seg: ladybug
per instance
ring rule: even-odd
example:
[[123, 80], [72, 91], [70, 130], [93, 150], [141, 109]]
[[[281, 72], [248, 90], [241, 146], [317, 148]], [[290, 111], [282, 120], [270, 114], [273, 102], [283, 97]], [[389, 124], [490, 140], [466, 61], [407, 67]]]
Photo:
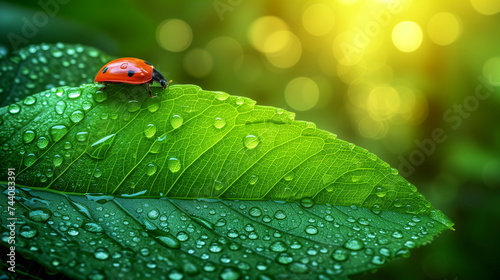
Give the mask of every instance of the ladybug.
[[159, 71], [155, 69], [153, 65], [141, 59], [128, 57], [124, 58], [120, 58], [109, 62], [102, 67], [97, 74], [94, 81], [106, 84], [109, 83], [117, 83], [140, 84], [147, 84], [150, 97], [153, 97], [149, 86], [155, 81], [161, 84], [164, 90], [168, 87], [168, 83], [164, 77]]

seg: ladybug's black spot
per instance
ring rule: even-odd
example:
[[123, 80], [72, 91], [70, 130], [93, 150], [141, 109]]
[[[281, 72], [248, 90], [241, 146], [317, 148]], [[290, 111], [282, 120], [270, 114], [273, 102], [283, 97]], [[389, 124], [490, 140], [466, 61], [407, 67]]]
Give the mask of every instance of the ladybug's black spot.
[[103, 75], [108, 69], [108, 67], [105, 67], [102, 71]]
[[152, 64], [146, 61], [143, 62], [148, 65], [152, 65]]
[[127, 77], [132, 77], [135, 73], [133, 70], [129, 70], [127, 74], [129, 76]]

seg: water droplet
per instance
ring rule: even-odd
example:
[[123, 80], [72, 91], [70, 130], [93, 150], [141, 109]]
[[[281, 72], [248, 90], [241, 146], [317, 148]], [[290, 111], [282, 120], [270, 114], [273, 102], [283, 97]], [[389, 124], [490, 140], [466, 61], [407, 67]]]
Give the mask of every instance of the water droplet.
[[158, 218], [160, 214], [160, 213], [157, 209], [153, 209], [147, 213], [148, 218], [154, 220]]
[[403, 234], [399, 231], [395, 230], [397, 231], [395, 231], [392, 233], [392, 237], [397, 238], [399, 239], [403, 237]]
[[94, 252], [94, 257], [99, 260], [104, 260], [108, 259], [110, 255], [108, 250], [106, 248], [100, 247], [101, 248], [97, 248]]
[[302, 207], [307, 208], [312, 208], [310, 207], [314, 206], [314, 201], [310, 198], [303, 198], [302, 200], [301, 198], [300, 204]]
[[294, 176], [294, 173], [292, 172], [287, 173], [284, 177], [285, 182], [286, 181], [290, 181], [293, 180]]
[[88, 134], [90, 133], [86, 132], [78, 132], [75, 137], [76, 137], [76, 140], [82, 142], [86, 141], [88, 138]]
[[23, 100], [23, 104], [27, 105], [29, 105], [27, 106], [32, 105], [36, 103], [36, 98], [33, 96], [29, 96], [27, 97]]
[[159, 242], [159, 243], [172, 249], [176, 249], [180, 248], [180, 244], [177, 238], [168, 233], [163, 233], [162, 235], [156, 236], [156, 238]]
[[76, 110], [78, 111], [74, 111], [70, 116], [70, 120], [74, 123], [77, 123], [81, 121], [84, 117], [84, 113], [82, 111]]
[[293, 273], [299, 273], [304, 274], [302, 273], [307, 273], [309, 269], [308, 268], [305, 264], [296, 262], [292, 262], [294, 263], [289, 264], [288, 269]]
[[280, 210], [279, 210], [275, 212], [274, 217], [279, 220], [282, 220], [286, 218], [286, 215], [284, 211]]
[[364, 248], [364, 243], [360, 239], [354, 238], [353, 239], [347, 240], [344, 244], [343, 246], [347, 249], [355, 251], [360, 250]]
[[43, 208], [38, 208], [29, 212], [28, 215], [29, 219], [36, 222], [44, 222], [48, 220], [51, 217], [52, 213], [49, 209]]
[[308, 225], [307, 227], [306, 225], [305, 231], [307, 234], [314, 235], [318, 233], [318, 228], [314, 226], [310, 225]]
[[166, 141], [167, 137], [167, 136], [165, 133], [164, 135], [157, 137], [156, 141], [154, 142], [149, 151], [151, 153], [156, 154], [160, 152], [161, 148]]
[[41, 138], [40, 136], [36, 143], [38, 148], [43, 149], [44, 149], [48, 146], [49, 142], [49, 140], [45, 137], [42, 136]]
[[260, 208], [257, 207], [253, 207], [249, 209], [249, 215], [253, 217], [258, 217], [262, 215], [262, 212]]
[[58, 58], [62, 57], [63, 53], [61, 50], [55, 49], [53, 50], [52, 51], [52, 56], [56, 58]]
[[335, 260], [338, 261], [346, 261], [349, 256], [348, 252], [346, 250], [342, 249], [338, 249], [333, 252], [331, 257]]
[[24, 159], [24, 165], [27, 167], [31, 166], [31, 164], [32, 166], [34, 162], [35, 164], [36, 159], [36, 155], [33, 153], [29, 153]]
[[181, 165], [180, 160], [174, 157], [170, 157], [168, 161], [168, 167], [170, 171], [174, 173], [178, 172], [181, 168]]
[[106, 136], [93, 143], [89, 148], [87, 152], [90, 156], [96, 159], [103, 159], [107, 156], [108, 152], [114, 141], [115, 137], [116, 134], [112, 134], [107, 136]]
[[148, 124], [144, 130], [144, 134], [148, 139], [154, 137], [154, 134], [155, 136], [157, 130], [155, 125], [153, 124]]
[[141, 107], [141, 103], [139, 101], [135, 100], [129, 100], [127, 106], [127, 110], [130, 112], [134, 112], [138, 111]]
[[371, 262], [372, 264], [379, 265], [383, 265], [385, 262], [385, 258], [382, 256], [376, 255], [372, 257]]
[[62, 164], [63, 160], [63, 159], [60, 155], [56, 154], [55, 156], [54, 154], [53, 163], [54, 167], [58, 167]]
[[23, 134], [23, 140], [25, 144], [31, 143], [34, 139], [36, 137], [36, 133], [32, 130], [26, 130]]
[[93, 173], [93, 176], [96, 178], [100, 178], [102, 175], [102, 173], [100, 169], [95, 169]]
[[240, 106], [240, 105], [244, 104], [244, 99], [241, 97], [236, 97], [235, 100], [236, 105]]
[[189, 235], [185, 232], [183, 231], [181, 231], [177, 233], [177, 239], [182, 242], [187, 241], [189, 239]]
[[258, 137], [254, 135], [247, 135], [243, 140], [244, 146], [249, 149], [253, 149], [259, 145], [260, 141]]
[[69, 98], [73, 99], [79, 97], [81, 95], [81, 91], [80, 88], [70, 88], [67, 90], [68, 96]]
[[93, 97], [96, 102], [100, 103], [104, 101], [108, 98], [107, 92], [101, 90], [98, 90], [94, 93]]
[[23, 225], [19, 230], [20, 235], [25, 238], [29, 239], [34, 237], [36, 236], [38, 232], [36, 228], [34, 228], [29, 225]]
[[214, 92], [215, 98], [218, 100], [222, 101], [226, 100], [229, 96], [230, 95], [224, 92], [216, 91], [218, 92]]
[[90, 222], [83, 224], [83, 227], [86, 231], [94, 233], [100, 233], [104, 232], [104, 228], [100, 225], [96, 223]]
[[294, 260], [291, 254], [287, 253], [281, 253], [276, 257], [276, 261], [279, 263], [284, 264], [288, 264], [293, 262]]
[[382, 186], [380, 186], [376, 188], [376, 195], [381, 198], [386, 196], [386, 188]]
[[12, 104], [8, 106], [8, 109], [9, 113], [14, 114], [16, 114], [20, 112], [21, 108], [19, 105], [15, 104]]
[[399, 173], [399, 171], [395, 168], [391, 168], [391, 169], [390, 173], [394, 175], [398, 175]]
[[226, 122], [223, 118], [217, 117], [216, 119], [215, 117], [214, 123], [215, 124], [213, 124], [215, 128], [219, 129], [223, 128], [226, 124]]
[[215, 180], [214, 182], [215, 190], [219, 191], [225, 187], [225, 185], [222, 181], [218, 180]]
[[220, 279], [223, 280], [237, 280], [241, 278], [241, 272], [234, 268], [226, 268], [224, 269], [223, 269], [219, 276]]
[[68, 132], [68, 128], [64, 125], [54, 125], [56, 126], [52, 126], [50, 130], [50, 134], [52, 138], [53, 141], [56, 142], [63, 138], [66, 133]]
[[348, 146], [349, 150], [353, 150], [355, 148], [355, 144], [351, 143], [349, 143]]
[[170, 120], [170, 123], [173, 129], [176, 129], [180, 127], [183, 123], [183, 117], [179, 115], [173, 115]]
[[276, 241], [272, 243], [271, 242], [270, 249], [271, 251], [276, 252], [283, 252], [287, 251], [287, 246], [285, 242], [281, 241]]
[[151, 163], [149, 163], [146, 167], [145, 171], [148, 176], [151, 176], [155, 174], [157, 170], [157, 166], [155, 164]]
[[158, 111], [158, 110], [160, 107], [160, 102], [156, 102], [155, 100], [155, 102], [148, 105], [147, 107], [148, 111], [152, 113]]

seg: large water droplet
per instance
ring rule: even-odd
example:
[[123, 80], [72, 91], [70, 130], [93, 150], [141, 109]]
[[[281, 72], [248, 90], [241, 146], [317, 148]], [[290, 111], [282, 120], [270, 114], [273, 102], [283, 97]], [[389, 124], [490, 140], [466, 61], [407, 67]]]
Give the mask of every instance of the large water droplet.
[[258, 176], [256, 175], [251, 175], [249, 180], [249, 184], [251, 185], [255, 185], [256, 184], [258, 180]]
[[61, 165], [63, 161], [63, 157], [57, 154], [55, 156], [54, 154], [53, 163], [54, 167], [59, 167]]
[[318, 228], [314, 226], [310, 225], [308, 225], [307, 227], [306, 225], [305, 231], [307, 234], [314, 235], [318, 233]]
[[262, 215], [262, 212], [260, 208], [256, 207], [253, 207], [249, 209], [249, 212], [250, 216], [254, 217], [258, 217]]
[[88, 138], [88, 134], [90, 133], [86, 132], [78, 132], [75, 137], [77, 141], [82, 142], [86, 141]]
[[360, 250], [364, 248], [364, 244], [362, 240], [355, 238], [354, 238], [346, 241], [343, 246], [347, 249], [355, 251]]
[[9, 113], [14, 114], [16, 114], [20, 112], [21, 108], [19, 105], [15, 104], [12, 104], [8, 106], [8, 109]]
[[148, 139], [154, 137], [154, 134], [155, 136], [157, 130], [155, 125], [153, 124], [148, 124], [144, 130], [144, 134]]
[[281, 241], [276, 241], [272, 243], [271, 242], [270, 249], [271, 251], [278, 252], [283, 252], [287, 251], [287, 246], [285, 242]]
[[68, 132], [68, 128], [64, 125], [54, 125], [56, 126], [52, 126], [50, 130], [50, 134], [54, 142], [56, 142], [63, 138], [66, 133]]
[[138, 111], [141, 107], [141, 103], [139, 101], [135, 100], [129, 100], [127, 106], [127, 110], [130, 112], [134, 112]]
[[48, 220], [51, 217], [52, 213], [49, 209], [43, 208], [36, 208], [38, 209], [34, 209], [28, 213], [28, 218], [33, 221], [38, 222], [44, 222]]
[[333, 252], [331, 257], [335, 260], [338, 261], [345, 261], [348, 257], [349, 255], [347, 251], [343, 249], [338, 249]]
[[49, 140], [45, 137], [41, 136], [43, 137], [39, 137], [36, 143], [38, 148], [43, 149], [44, 149], [48, 146], [49, 142]]
[[229, 96], [230, 95], [224, 92], [214, 92], [215, 98], [218, 100], [222, 101], [226, 100]]
[[156, 154], [160, 152], [161, 151], [161, 147], [166, 143], [167, 136], [165, 133], [164, 135], [157, 137], [156, 141], [153, 143], [149, 151], [151, 153]]
[[94, 94], [93, 97], [96, 102], [100, 103], [104, 101], [108, 98], [107, 93], [107, 92], [101, 90], [97, 90]]
[[168, 164], [167, 164], [170, 171], [174, 173], [178, 172], [181, 168], [181, 165], [180, 160], [174, 157], [172, 157], [168, 159]]
[[29, 225], [23, 225], [19, 230], [20, 235], [25, 238], [30, 239], [36, 236], [38, 232], [36, 228], [32, 227]]
[[74, 123], [77, 123], [81, 121], [84, 117], [84, 113], [82, 111], [76, 110], [78, 111], [74, 111], [70, 116], [70, 120]]
[[32, 105], [36, 103], [36, 98], [33, 96], [29, 96], [27, 97], [23, 100], [23, 104], [27, 105], [29, 105], [27, 106]]
[[35, 164], [36, 159], [36, 155], [33, 153], [29, 153], [24, 159], [24, 165], [27, 167], [31, 166], [31, 164], [32, 166], [34, 162]]
[[108, 259], [110, 255], [108, 250], [106, 248], [100, 247], [101, 248], [97, 248], [94, 252], [94, 257], [99, 260], [104, 260]]
[[66, 107], [66, 103], [63, 101], [58, 101], [55, 106], [55, 110], [57, 114], [63, 114], [65, 111]]
[[180, 248], [180, 243], [177, 238], [176, 238], [172, 235], [168, 233], [164, 233], [161, 235], [156, 236], [156, 238], [159, 242], [159, 243], [172, 249], [176, 249]]
[[249, 149], [253, 149], [259, 145], [260, 141], [258, 137], [254, 135], [248, 135], [244, 137], [243, 142], [245, 147]]
[[173, 115], [170, 120], [170, 123], [173, 129], [176, 129], [180, 127], [183, 123], [183, 117], [179, 115]]
[[67, 90], [68, 96], [68, 97], [72, 99], [75, 98], [79, 97], [81, 94], [81, 89], [79, 88], [70, 88]]
[[23, 140], [25, 144], [31, 143], [34, 139], [36, 137], [36, 133], [32, 130], [26, 130], [23, 134]]
[[314, 206], [314, 201], [310, 198], [303, 198], [302, 200], [301, 198], [300, 204], [302, 207], [307, 208], [312, 208], [310, 207]]
[[115, 137], [116, 134], [111, 134], [100, 139], [92, 144], [87, 151], [90, 156], [96, 159], [103, 159], [107, 156], [108, 152], [112, 145], [114, 141]]
[[155, 164], [151, 163], [149, 163], [146, 167], [145, 171], [148, 176], [151, 176], [155, 174], [157, 170], [157, 166]]
[[217, 117], [216, 119], [215, 117], [214, 123], [215, 124], [213, 124], [215, 128], [219, 129], [223, 128], [226, 124], [226, 122], [223, 118]]

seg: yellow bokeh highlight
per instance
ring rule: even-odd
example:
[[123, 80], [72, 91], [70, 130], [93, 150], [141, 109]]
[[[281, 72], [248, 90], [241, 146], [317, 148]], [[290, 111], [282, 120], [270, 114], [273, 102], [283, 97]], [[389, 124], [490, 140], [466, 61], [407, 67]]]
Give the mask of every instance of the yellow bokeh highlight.
[[392, 87], [387, 85], [384, 85], [373, 88], [370, 93], [367, 100], [367, 106], [368, 112], [370, 116], [373, 120], [381, 121], [388, 120], [395, 116], [400, 110], [400, 97], [397, 91]]
[[184, 68], [186, 72], [195, 77], [201, 78], [207, 76], [211, 71], [213, 67], [213, 59], [211, 55], [207, 50], [201, 49], [192, 49], [184, 56], [183, 63]]
[[399, 22], [393, 29], [392, 32], [392, 39], [393, 43], [397, 49], [403, 52], [412, 52], [418, 49], [421, 45], [423, 36], [422, 31], [420, 27], [417, 23], [410, 21]]
[[483, 66], [483, 74], [489, 84], [493, 86], [500, 86], [500, 56], [495, 56], [497, 57], [492, 57], [486, 61], [486, 62]]
[[302, 48], [300, 40], [291, 32], [286, 30], [282, 30], [277, 32], [272, 35], [269, 41], [286, 42], [286, 45], [278, 51], [270, 53], [266, 53], [266, 56], [270, 63], [279, 68], [288, 68], [293, 66], [297, 63], [301, 56], [302, 52]]
[[306, 111], [312, 109], [317, 103], [320, 95], [318, 85], [312, 79], [305, 77], [297, 77], [289, 82], [285, 88], [285, 92], [284, 93], [287, 104], [293, 109], [299, 111]]
[[156, 33], [156, 39], [159, 45], [163, 48], [168, 51], [175, 52], [179, 52], [183, 51], [189, 47], [192, 41], [193, 36], [191, 27], [184, 21], [179, 19], [169, 19], [160, 23], [157, 28]]
[[318, 3], [310, 6], [305, 10], [302, 16], [302, 23], [306, 31], [311, 34], [315, 36], [322, 36], [327, 34], [333, 30], [334, 24], [334, 14], [331, 8], [324, 4]]
[[453, 14], [445, 12], [441, 12], [433, 16], [430, 20], [428, 24], [428, 33], [430, 37], [433, 42], [439, 45], [448, 45], [452, 43], [457, 40], [460, 35], [461, 31], [461, 26], [459, 18]]
[[281, 51], [289, 44], [287, 36], [282, 33], [284, 31], [288, 31], [288, 27], [286, 23], [281, 19], [277, 17], [273, 16], [265, 16], [257, 19], [250, 25], [248, 32], [248, 37], [253, 47], [261, 52], [266, 53], [273, 53]]
[[361, 119], [358, 123], [358, 130], [361, 135], [366, 138], [377, 139], [381, 139], [386, 135], [388, 131], [388, 127], [386, 123], [385, 122], [377, 121], [367, 117]]
[[498, 0], [471, 0], [471, 4], [476, 11], [482, 14], [487, 15], [492, 15], [497, 14], [500, 10], [500, 1]]

